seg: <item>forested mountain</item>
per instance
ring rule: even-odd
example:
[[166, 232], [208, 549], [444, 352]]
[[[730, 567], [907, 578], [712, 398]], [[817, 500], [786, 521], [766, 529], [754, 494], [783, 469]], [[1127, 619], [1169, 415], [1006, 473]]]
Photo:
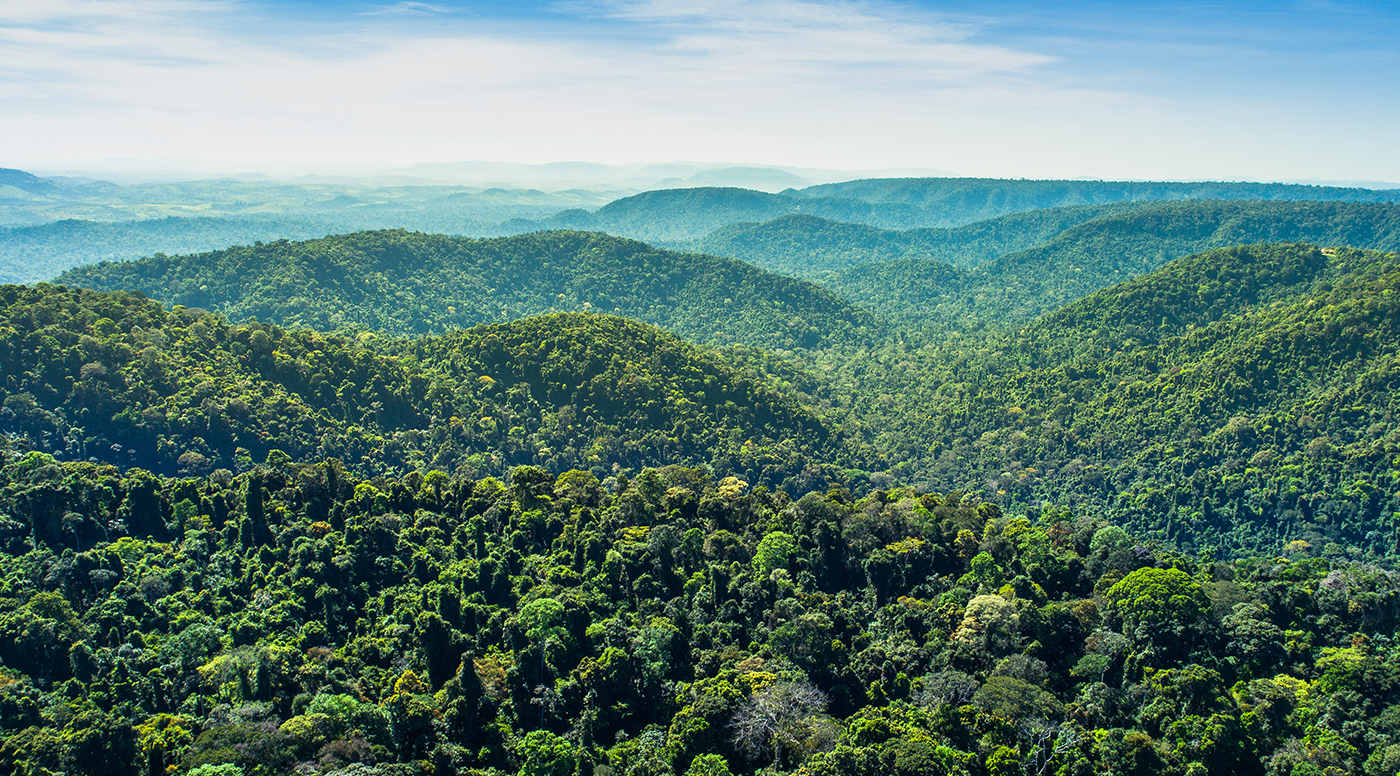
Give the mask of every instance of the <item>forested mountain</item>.
[[838, 222], [809, 215], [789, 215], [761, 223], [737, 223], [717, 230], [694, 244], [693, 248], [709, 254], [734, 257], [775, 272], [803, 277], [816, 277], [854, 265], [902, 259], [923, 259], [966, 267], [1047, 242], [1068, 228], [1136, 205], [1127, 204], [1057, 208], [1010, 215], [948, 229], [936, 228], [890, 231], [862, 224]]
[[673, 247], [685, 246], [724, 226], [740, 222], [766, 221], [786, 214], [805, 213], [844, 222], [863, 223], [892, 228], [907, 228], [919, 224], [911, 209], [904, 205], [874, 205], [856, 200], [842, 199], [799, 200], [785, 194], [773, 194], [739, 188], [701, 187], [650, 191], [616, 200], [592, 212], [580, 209], [569, 210], [539, 221], [519, 220], [504, 223], [498, 228], [507, 234], [549, 229], [577, 229], [596, 230]]
[[[387, 230], [97, 265], [65, 273], [62, 285], [0, 286], [0, 776], [779, 776], [1396, 775], [1400, 760], [1400, 255], [1344, 245], [1400, 249], [1400, 205], [1228, 201], [1232, 184], [963, 183], [861, 183], [817, 200], [712, 189], [621, 202], [606, 217], [634, 228], [696, 233], [790, 271], [846, 265], [864, 252], [906, 250], [905, 257], [821, 276], [876, 316], [816, 285], [727, 258], [674, 252], [606, 234], [557, 231], [481, 240]], [[865, 209], [881, 218], [993, 210], [1071, 196], [1110, 202], [1008, 216], [963, 227], [888, 232], [795, 209], [715, 232], [716, 219], [792, 202]], [[1119, 198], [1214, 194], [1222, 200], [1148, 204]], [[1346, 195], [1288, 187], [1262, 195]]]
[[162, 302], [219, 310], [235, 321], [249, 318], [327, 330], [356, 326], [402, 335], [442, 332], [490, 321], [504, 321], [556, 310], [593, 310], [611, 312], [667, 328], [697, 341], [787, 349], [866, 339], [875, 319], [817, 285], [765, 272], [736, 260], [658, 250], [645, 244], [595, 233], [549, 232], [482, 240], [390, 231], [361, 233], [295, 243], [287, 241], [181, 257], [159, 256], [129, 263], [106, 263], [72, 270], [58, 278], [60, 283], [94, 288], [139, 290]]
[[926, 215], [927, 226], [951, 226], [1013, 213], [1038, 209], [1132, 201], [1204, 199], [1221, 200], [1335, 201], [1373, 203], [1400, 203], [1400, 189], [1385, 190], [1273, 183], [1219, 182], [1162, 182], [948, 178], [909, 178], [905, 179], [869, 179], [812, 186], [783, 194], [804, 199], [847, 199], [888, 206], [905, 206]]
[[103, 261], [136, 259], [158, 253], [179, 254], [208, 251], [233, 245], [281, 239], [303, 239], [325, 236], [330, 230], [311, 223], [278, 220], [168, 217], [160, 219], [111, 223], [67, 220], [36, 226], [0, 229], [0, 283], [31, 283], [49, 279], [75, 266]]
[[[650, 191], [619, 199], [593, 211], [575, 208], [541, 220], [516, 220], [499, 225], [501, 234], [550, 229], [597, 230], [672, 247], [685, 247], [728, 225], [769, 221], [785, 215], [803, 214], [851, 224], [862, 224], [888, 230], [958, 226], [1028, 211], [1163, 200], [1253, 200], [1400, 203], [1400, 190], [1377, 190], [1278, 184], [1043, 181], [988, 179], [929, 178], [925, 179], [876, 179], [791, 189], [775, 194], [737, 188], [697, 188]], [[841, 230], [835, 235], [840, 241], [872, 239], [868, 232]], [[1056, 218], [1055, 214], [1042, 214], [1025, 223], [1032, 228], [1043, 227], [1042, 217]], [[802, 228], [809, 229], [815, 224], [805, 221]], [[1072, 211], [1059, 216], [1074, 219]]]
[[94, 292], [43, 285], [0, 287], [0, 430], [6, 445], [166, 473], [206, 474], [217, 467], [241, 471], [271, 454], [300, 459], [335, 456], [363, 475], [428, 468], [502, 474], [510, 466], [528, 463], [555, 469], [651, 465], [659, 462], [708, 463], [758, 482], [818, 477], [824, 459], [837, 460], [833, 431], [809, 405], [799, 374], [761, 371], [761, 362], [736, 353], [723, 357], [651, 327], [609, 315], [561, 314], [475, 328], [445, 337], [405, 341], [364, 335], [350, 339], [263, 324], [229, 325], [221, 316], [180, 307], [170, 311], [138, 294]]
[[1400, 205], [1317, 202], [1254, 202], [1196, 201], [1158, 204], [1106, 215], [1069, 228], [1044, 245], [981, 263], [971, 270], [960, 271], [939, 260], [916, 258], [854, 266], [821, 278], [821, 282], [841, 295], [892, 320], [938, 328], [974, 328], [1029, 319], [1115, 283], [1152, 270], [1172, 260], [1214, 247], [1274, 241], [1292, 241], [1387, 250], [1400, 249]]
[[1196, 549], [1234, 554], [1273, 551], [1294, 539], [1378, 558], [1395, 557], [1400, 539], [1393, 461], [1400, 450], [1395, 362], [1400, 358], [1400, 255], [1340, 249], [1331, 257], [1312, 246], [1281, 244], [1215, 250], [1170, 264], [1157, 272], [1102, 291], [1002, 336], [940, 339], [915, 352], [894, 349], [863, 365], [869, 390], [903, 391], [887, 402], [868, 400], [862, 423], [903, 448], [888, 453], [931, 487], [984, 488], [1021, 503], [1084, 504], [1126, 526]]

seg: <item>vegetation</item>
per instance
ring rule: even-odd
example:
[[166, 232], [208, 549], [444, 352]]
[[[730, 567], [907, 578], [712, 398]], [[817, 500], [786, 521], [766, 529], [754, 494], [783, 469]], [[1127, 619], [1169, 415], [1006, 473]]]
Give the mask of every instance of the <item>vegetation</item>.
[[[737, 260], [663, 250], [604, 234], [556, 231], [482, 240], [385, 231], [95, 266], [65, 274], [64, 285], [0, 286], [0, 776], [727, 776], [1214, 774], [1390, 776], [1400, 770], [1400, 368], [1400, 253], [1338, 246], [1400, 247], [1396, 205], [1329, 202], [1125, 202], [1149, 196], [1345, 196], [1349, 192], [1205, 184], [916, 181], [848, 184], [821, 197], [714, 189], [658, 193], [573, 217], [690, 234], [746, 209], [804, 206], [714, 233], [710, 239], [794, 272], [846, 266], [823, 277], [880, 318], [807, 281], [770, 274]], [[954, 228], [892, 232], [822, 220], [820, 208], [866, 209], [867, 221], [1021, 207], [1072, 196], [1073, 206]], [[73, 196], [51, 181], [0, 175], [35, 202]], [[847, 267], [862, 254], [899, 249], [902, 259]]]
[[1203, 564], [1071, 510], [1048, 510], [1032, 521], [959, 496], [892, 489], [855, 501], [841, 489], [789, 497], [709, 470], [669, 466], [598, 480], [589, 472], [516, 467], [507, 482], [431, 473], [360, 480], [333, 461], [297, 464], [276, 456], [244, 473], [170, 479], [93, 463], [62, 463], [35, 451], [0, 467], [0, 508], [7, 512], [0, 606], [0, 772], [7, 774], [452, 774], [890, 774], [1200, 773], [1205, 774], [1392, 773], [1400, 761], [1400, 660], [1393, 642], [1400, 588], [1392, 574], [1352, 562], [1313, 557], [1301, 544], [1277, 558]]
[[608, 315], [560, 314], [489, 326], [417, 341], [336, 336], [263, 324], [231, 325], [218, 315], [177, 307], [171, 312], [137, 294], [94, 292], [44, 286], [0, 286], [0, 427], [13, 447], [167, 473], [205, 474], [219, 467], [241, 472], [271, 454], [300, 459], [335, 456], [356, 471], [373, 474], [428, 468], [501, 475], [511, 466], [528, 463], [557, 469], [647, 465], [661, 462], [712, 463], [761, 483], [822, 476], [813, 455], [831, 448], [835, 433], [810, 406], [799, 374], [764, 371], [761, 360], [736, 351], [725, 358], [651, 327]]
[[908, 208], [910, 212], [919, 214], [920, 226], [953, 226], [1015, 213], [1048, 208], [1141, 201], [1201, 200], [1326, 201], [1373, 203], [1400, 203], [1400, 189], [1383, 190], [1276, 183], [1023, 180], [957, 178], [915, 178], [907, 179], [870, 179], [819, 185], [784, 193], [805, 200], [857, 200], [879, 206]]
[[[914, 257], [855, 266], [820, 278], [820, 283], [899, 324], [970, 330], [1030, 319], [1121, 281], [1153, 270], [1172, 260], [1215, 247], [1265, 242], [1288, 241], [1389, 250], [1400, 249], [1400, 206], [1325, 202], [1224, 202], [1198, 201], [1145, 206], [1102, 216], [1070, 228], [1043, 245], [1005, 255], [962, 271], [936, 259]], [[971, 231], [983, 225], [975, 224], [953, 232]]]
[[1035, 247], [1055, 237], [1068, 228], [1132, 206], [1120, 205], [1057, 208], [1010, 215], [953, 228], [929, 228], [896, 232], [860, 224], [836, 222], [810, 215], [788, 215], [763, 223], [738, 223], [716, 230], [693, 246], [703, 252], [742, 259], [771, 271], [797, 276], [818, 278], [828, 273], [858, 264], [914, 259], [970, 267], [1006, 254]]
[[[844, 428], [885, 450], [900, 476], [936, 488], [984, 489], [1013, 503], [1082, 504], [1142, 533], [1170, 540], [1187, 550], [1232, 553], [1275, 552], [1292, 540], [1379, 560], [1395, 557], [1400, 531], [1393, 479], [1400, 442], [1393, 366], [1400, 346], [1399, 255], [1341, 249], [1330, 256], [1311, 246], [1281, 244], [1216, 250], [1175, 262], [1150, 275], [1109, 288], [1016, 330], [980, 339], [949, 337], [921, 346], [894, 346], [860, 364], [867, 398], [851, 406]], [[831, 369], [838, 385], [858, 376]], [[882, 401], [873, 391], [899, 391], [903, 391]]]
[[75, 266], [103, 261], [136, 259], [158, 253], [195, 253], [263, 240], [312, 238], [326, 235], [327, 230], [307, 223], [272, 220], [168, 217], [161, 219], [115, 223], [67, 220], [36, 226], [0, 229], [0, 283], [29, 283], [46, 280]]
[[482, 240], [390, 231], [361, 233], [295, 243], [284, 241], [184, 257], [159, 256], [132, 263], [105, 263], [64, 273], [57, 282], [94, 288], [139, 290], [165, 303], [218, 309], [234, 320], [257, 319], [326, 330], [352, 326], [401, 335], [434, 333], [559, 310], [610, 312], [661, 326], [701, 342], [780, 348], [809, 347], [866, 337], [874, 318], [813, 284], [764, 272], [735, 260], [657, 250], [645, 244], [594, 233], [552, 232]]

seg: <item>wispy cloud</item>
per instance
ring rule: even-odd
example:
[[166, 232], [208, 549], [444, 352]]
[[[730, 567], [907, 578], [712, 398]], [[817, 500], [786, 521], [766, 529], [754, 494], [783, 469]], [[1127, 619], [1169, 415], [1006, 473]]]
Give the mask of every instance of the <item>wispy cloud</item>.
[[[308, 20], [262, 0], [11, 0], [0, 4], [0, 142], [11, 163], [27, 159], [175, 156], [239, 159], [408, 161], [489, 158], [525, 161], [710, 159], [852, 167], [923, 166], [1008, 175], [1134, 174], [1179, 177], [1202, 173], [1172, 160], [1276, 159], [1282, 141], [1228, 138], [1224, 129], [1203, 130], [1179, 102], [1074, 76], [1063, 60], [1037, 47], [989, 35], [986, 20], [878, 0], [594, 0], [554, 6], [565, 24], [484, 19], [435, 3], [404, 2], [357, 13], [320, 9], [326, 17]], [[1227, 119], [1263, 127], [1272, 114], [1238, 110]]]
[[379, 6], [367, 11], [359, 12], [363, 16], [403, 15], [424, 16], [429, 16], [454, 13], [455, 9], [445, 6], [421, 2], [404, 1], [390, 5]]

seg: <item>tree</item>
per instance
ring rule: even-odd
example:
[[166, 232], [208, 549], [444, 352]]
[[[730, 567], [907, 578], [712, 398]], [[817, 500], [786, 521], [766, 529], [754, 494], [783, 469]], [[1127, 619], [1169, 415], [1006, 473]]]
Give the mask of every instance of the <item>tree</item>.
[[1104, 596], [1109, 610], [1129, 625], [1147, 625], [1159, 630], [1170, 630], [1177, 633], [1210, 615], [1211, 608], [1210, 601], [1201, 585], [1180, 569], [1141, 568], [1129, 574], [1110, 588]]
[[775, 570], [781, 568], [785, 569], [799, 549], [796, 538], [790, 534], [778, 531], [774, 531], [765, 535], [758, 545], [753, 560], [753, 566], [758, 574], [765, 577]]
[[790, 750], [801, 756], [834, 743], [836, 728], [823, 713], [828, 701], [827, 695], [811, 684], [796, 682], [777, 682], [752, 694], [734, 715], [730, 725], [736, 745], [752, 760], [770, 757], [774, 768], [781, 770], [784, 750]]

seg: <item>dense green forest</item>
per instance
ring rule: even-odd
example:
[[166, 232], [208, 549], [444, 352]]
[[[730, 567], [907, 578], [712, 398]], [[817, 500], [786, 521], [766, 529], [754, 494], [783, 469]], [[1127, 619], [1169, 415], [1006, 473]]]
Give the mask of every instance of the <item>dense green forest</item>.
[[244, 473], [170, 478], [29, 453], [0, 467], [6, 555], [0, 598], [0, 773], [69, 776], [332, 774], [336, 776], [799, 773], [809, 776], [1079, 774], [1392, 774], [1400, 764], [1400, 657], [1393, 642], [1400, 588], [1393, 574], [1294, 544], [1280, 557], [1214, 562], [1195, 560], [1068, 509], [1044, 510], [1030, 520], [958, 495], [881, 489], [858, 501], [839, 488], [798, 497], [699, 469], [671, 466], [609, 476], [518, 466], [506, 481], [425, 474], [360, 480], [333, 460], [298, 464], [275, 455]]
[[895, 260], [925, 259], [966, 267], [1045, 243], [1070, 227], [1140, 205], [1126, 204], [1057, 208], [1014, 214], [949, 229], [937, 228], [892, 231], [861, 224], [834, 221], [810, 215], [789, 215], [761, 223], [736, 223], [717, 230], [691, 246], [700, 252], [737, 258], [774, 272], [804, 277], [816, 277], [854, 265]]
[[1274, 552], [1292, 540], [1336, 546], [1373, 560], [1392, 558], [1400, 548], [1395, 460], [1400, 451], [1395, 363], [1400, 354], [1399, 255], [1341, 249], [1330, 256], [1309, 245], [1278, 244], [1209, 251], [1103, 291], [1019, 328], [981, 338], [945, 336], [891, 346], [862, 360], [830, 356], [820, 365], [835, 389], [857, 397], [837, 416], [845, 430], [887, 456], [899, 477], [937, 489], [954, 487], [1000, 495], [1009, 503], [1074, 504], [1187, 549], [1249, 554]]
[[[1029, 319], [1131, 277], [1148, 272], [1172, 260], [1215, 247], [1265, 242], [1287, 241], [1388, 250], [1400, 250], [1400, 205], [1321, 202], [1258, 202], [1194, 201], [1150, 205], [1104, 215], [1068, 228], [1043, 245], [1003, 255], [966, 270], [954, 269], [947, 261], [917, 256], [851, 267], [816, 278], [842, 296], [896, 323], [941, 328], [975, 329]], [[983, 224], [948, 231], [975, 233]]]
[[296, 243], [286, 241], [181, 257], [158, 256], [137, 262], [99, 264], [66, 272], [56, 282], [93, 288], [139, 290], [166, 303], [217, 309], [236, 321], [249, 318], [327, 330], [355, 326], [401, 335], [441, 332], [491, 321], [506, 321], [555, 310], [611, 312], [671, 329], [693, 340], [722, 344], [739, 343], [773, 349], [820, 346], [868, 339], [873, 317], [812, 283], [765, 272], [741, 261], [659, 250], [645, 244], [595, 233], [552, 232], [479, 240], [393, 231], [352, 234]]
[[1371, 189], [1274, 183], [1046, 180], [954, 178], [886, 178], [817, 185], [783, 193], [796, 198], [819, 200], [855, 200], [881, 206], [903, 206], [921, 214], [922, 226], [953, 226], [1017, 212], [1059, 207], [1136, 201], [1175, 200], [1334, 201], [1372, 203], [1400, 203], [1400, 189]]
[[264, 324], [230, 325], [221, 316], [180, 307], [170, 311], [138, 294], [94, 292], [43, 286], [0, 286], [0, 360], [6, 380], [0, 388], [0, 426], [6, 445], [166, 473], [206, 474], [217, 467], [243, 471], [275, 450], [296, 460], [335, 456], [357, 471], [374, 474], [431, 468], [501, 475], [511, 466], [528, 463], [556, 470], [677, 463], [707, 463], [743, 474], [753, 482], [820, 481], [837, 433], [824, 421], [799, 372], [766, 366], [762, 355], [733, 350], [722, 356], [644, 324], [604, 315], [560, 314], [474, 328], [436, 339], [392, 340], [367, 333], [350, 338]]
[[[484, 329], [413, 344], [363, 333], [333, 337], [267, 325], [274, 341], [311, 342], [277, 350], [310, 362], [292, 366], [300, 381], [264, 370], [261, 377], [313, 410], [344, 390], [358, 391], [354, 409], [308, 420], [284, 442], [240, 445], [256, 455], [276, 446], [299, 460], [333, 455], [371, 474], [427, 465], [498, 473], [516, 463], [590, 468], [618, 455], [626, 465], [705, 462], [774, 484], [839, 482], [860, 492], [887, 477], [937, 490], [978, 492], [1003, 505], [1040, 503], [1074, 504], [1183, 547], [1231, 552], [1269, 552], [1295, 539], [1345, 546], [1376, 560], [1400, 551], [1393, 520], [1400, 507], [1388, 488], [1393, 450], [1389, 366], [1395, 355], [1392, 256], [1346, 250], [1326, 261], [1314, 246], [1280, 245], [1202, 253], [1101, 292], [1019, 329], [917, 333], [875, 340], [876, 328], [849, 329], [867, 337], [825, 338], [819, 346], [786, 350], [790, 363], [747, 349], [714, 353], [712, 372], [726, 365], [749, 374], [799, 414], [735, 420], [707, 410], [694, 420], [615, 414], [602, 421], [597, 398], [574, 399], [521, 372], [488, 375], [479, 356], [462, 371], [447, 370], [457, 336], [484, 337]], [[469, 422], [469, 435], [441, 441], [443, 419], [495, 416], [503, 399], [466, 401], [455, 410], [432, 411], [408, 386], [438, 379], [446, 392], [476, 392], [473, 375], [484, 375], [505, 387], [527, 383], [535, 426], [493, 419], [494, 438]], [[254, 274], [216, 263], [221, 256], [287, 255], [296, 247], [356, 244], [483, 245], [393, 232], [374, 234], [166, 261], [155, 288], [176, 276], [183, 261], [233, 277]], [[1140, 230], [1114, 229], [1123, 244], [1147, 244], [1166, 222], [1185, 238], [1221, 231], [1219, 218], [1184, 219], [1175, 210], [1199, 216], [1199, 206], [1165, 205], [1134, 214]], [[341, 348], [392, 358], [410, 354], [431, 377], [393, 376], [371, 389], [369, 377], [313, 356]], [[363, 422], [376, 394], [411, 395], [403, 412], [369, 412], [386, 441], [363, 441], [350, 424]], [[148, 432], [152, 446], [141, 464], [173, 474], [183, 449]], [[640, 246], [596, 235], [545, 233], [487, 244], [515, 246], [524, 241]], [[71, 414], [87, 400], [16, 387], [11, 394], [33, 394], [43, 412]], [[1360, 216], [1337, 227], [1359, 235], [1390, 206], [1317, 205]], [[560, 440], [547, 417], [567, 406], [594, 419]], [[532, 328], [595, 319], [565, 317], [513, 323], [523, 343], [554, 338]], [[705, 323], [734, 312], [709, 294], [690, 313]], [[593, 326], [587, 338], [607, 350], [634, 336], [612, 328]], [[400, 297], [363, 295], [363, 307], [411, 313]], [[1337, 304], [1363, 313], [1341, 340], [1333, 315]], [[588, 359], [573, 369], [572, 386], [591, 380], [598, 368]], [[226, 438], [215, 459], [228, 467], [241, 446]], [[754, 317], [753, 341], [785, 323]], [[1308, 256], [1314, 273], [1290, 280], [1298, 254]], [[158, 264], [150, 261], [96, 268], [132, 271]], [[1071, 313], [1099, 321], [1093, 326], [1067, 326]], [[756, 447], [748, 442], [740, 428], [762, 428]], [[1287, 205], [1283, 223], [1308, 225]], [[675, 367], [657, 364], [652, 371], [671, 381]], [[688, 254], [658, 254], [679, 260], [720, 261]], [[557, 335], [564, 351], [592, 344], [570, 345], [568, 335]], [[1223, 292], [1219, 278], [1243, 273]], [[1257, 228], [1236, 217], [1228, 229]], [[1221, 202], [1220, 211], [1254, 207]], [[1198, 310], [1180, 300], [1211, 301]], [[694, 402], [694, 384], [679, 391]], [[83, 362], [69, 355], [69, 373]], [[640, 267], [632, 277], [656, 277]]]
[[597, 230], [672, 247], [685, 247], [721, 228], [739, 223], [764, 222], [786, 215], [800, 214], [891, 230], [906, 230], [924, 227], [953, 227], [1027, 211], [1068, 207], [1166, 200], [1266, 200], [1400, 203], [1400, 190], [1378, 190], [1281, 184], [1054, 181], [948, 178], [916, 179], [873, 179], [792, 189], [775, 194], [739, 188], [703, 187], [649, 191], [616, 200], [593, 211], [576, 207], [545, 219], [518, 219], [499, 225], [499, 231], [513, 233], [552, 229]]
[[[856, 182], [771, 195], [727, 188], [656, 192], [552, 218], [547, 224], [627, 232], [735, 258], [669, 250], [606, 234], [556, 230], [477, 240], [392, 229], [79, 267], [51, 284], [0, 286], [0, 776], [878, 776], [1395, 775], [1400, 766], [1400, 352], [1400, 209], [1387, 192], [1246, 184], [913, 180]], [[97, 184], [2, 175], [20, 204], [134, 196]], [[140, 226], [69, 223], [45, 228], [99, 246], [200, 225], [177, 219]], [[374, 217], [372, 196], [292, 186], [287, 195]], [[404, 190], [382, 213], [435, 205]]]

